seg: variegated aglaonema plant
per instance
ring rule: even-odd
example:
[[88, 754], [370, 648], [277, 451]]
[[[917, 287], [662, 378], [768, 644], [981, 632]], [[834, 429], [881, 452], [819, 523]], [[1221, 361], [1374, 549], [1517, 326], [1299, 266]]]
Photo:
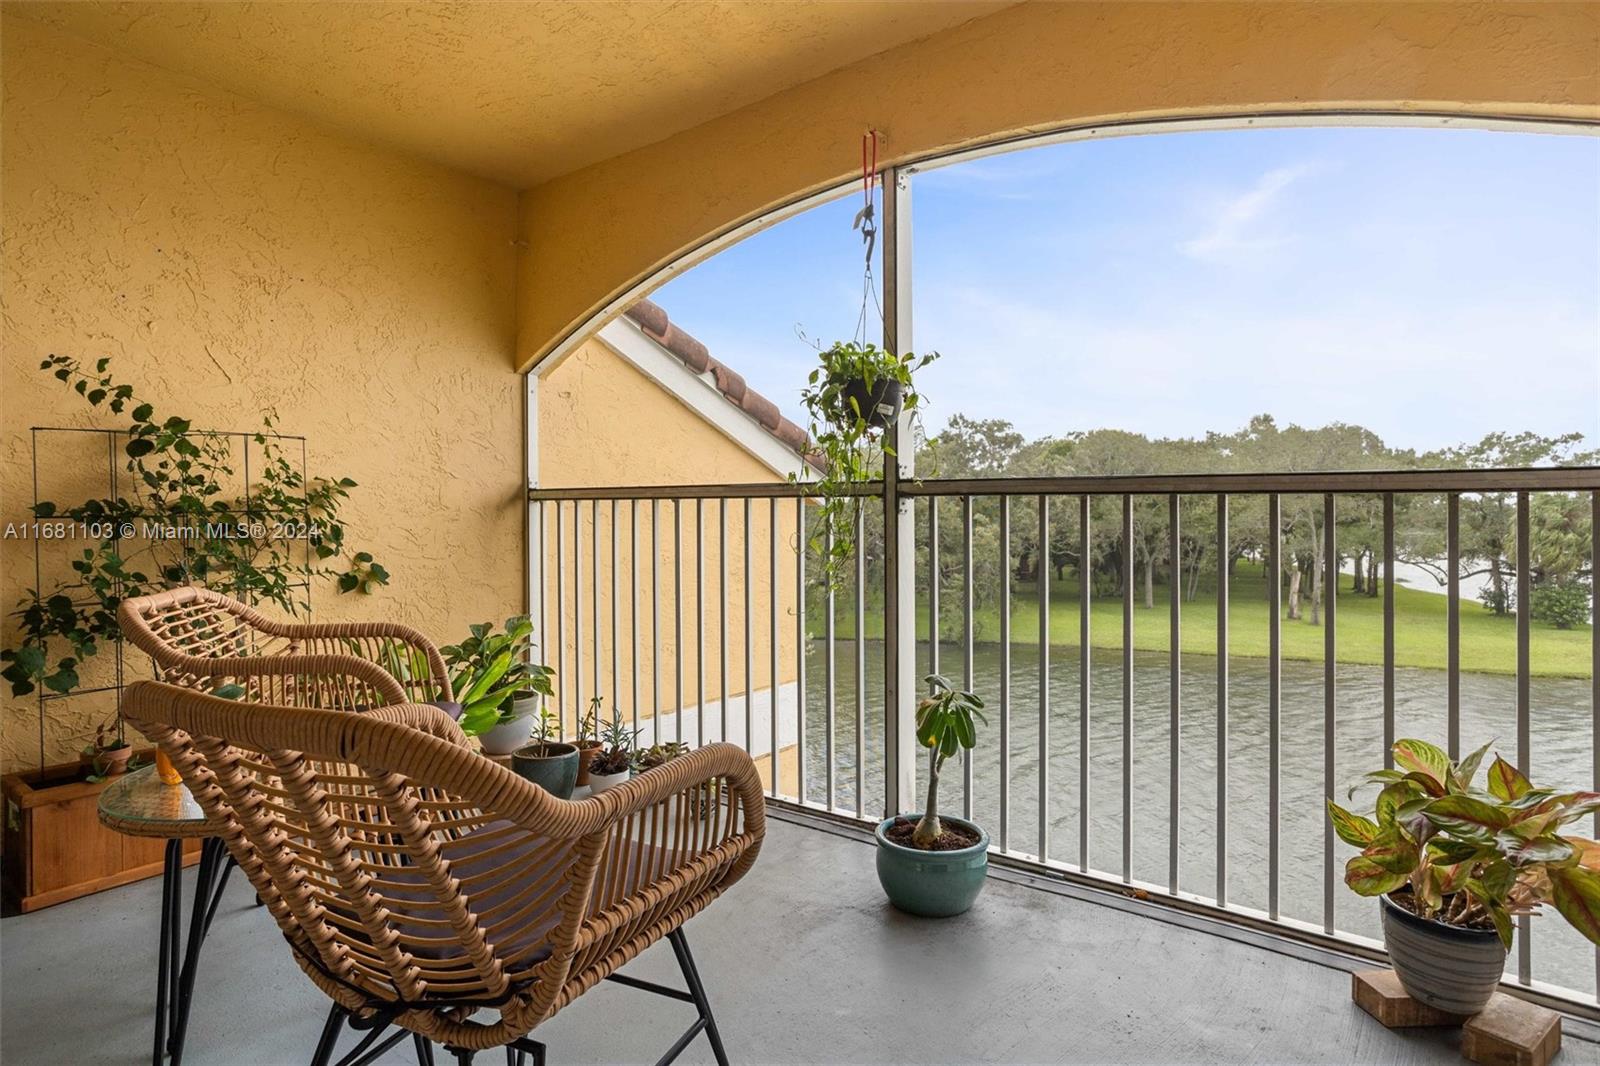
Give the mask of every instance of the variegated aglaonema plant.
[[1548, 902], [1588, 940], [1600, 945], [1600, 843], [1563, 830], [1600, 809], [1600, 793], [1535, 788], [1520, 770], [1496, 755], [1482, 789], [1472, 783], [1491, 744], [1487, 744], [1456, 764], [1438, 746], [1407, 738], [1393, 746], [1394, 768], [1370, 772], [1364, 780], [1379, 787], [1371, 817], [1355, 814], [1329, 801], [1328, 812], [1337, 836], [1362, 851], [1346, 863], [1345, 882], [1360, 896], [1378, 896], [1409, 888], [1414, 911], [1452, 925], [1495, 929], [1508, 951], [1512, 942], [1514, 917], [1532, 913]]

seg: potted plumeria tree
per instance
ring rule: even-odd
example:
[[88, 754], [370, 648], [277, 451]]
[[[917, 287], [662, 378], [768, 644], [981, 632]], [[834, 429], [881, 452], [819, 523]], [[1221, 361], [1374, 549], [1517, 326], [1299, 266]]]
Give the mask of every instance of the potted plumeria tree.
[[[853, 553], [855, 518], [862, 499], [851, 492], [853, 486], [874, 476], [884, 429], [904, 410], [916, 412], [922, 402], [912, 375], [938, 357], [937, 353], [896, 355], [869, 343], [838, 342], [820, 352], [820, 365], [812, 371], [800, 398], [808, 415], [810, 436], [822, 461], [822, 471], [816, 483], [821, 500], [808, 543], [821, 562], [821, 580], [836, 588]], [[894, 455], [886, 441], [881, 454]]]
[[1514, 934], [1513, 920], [1550, 904], [1583, 936], [1600, 946], [1600, 844], [1563, 829], [1600, 809], [1600, 793], [1535, 788], [1519, 769], [1496, 755], [1481, 789], [1473, 781], [1490, 744], [1454, 764], [1438, 746], [1407, 738], [1393, 746], [1395, 768], [1370, 772], [1364, 779], [1379, 789], [1370, 815], [1352, 813], [1329, 800], [1328, 813], [1338, 837], [1362, 851], [1347, 862], [1344, 881], [1358, 895], [1379, 897], [1386, 948], [1402, 985], [1413, 998], [1449, 1014], [1474, 1015], [1488, 1003], [1501, 979]]
[[939, 674], [926, 677], [932, 691], [916, 708], [917, 741], [928, 751], [928, 790], [922, 812], [887, 818], [877, 826], [877, 869], [881, 885], [896, 908], [921, 916], [942, 917], [963, 913], [971, 907], [983, 887], [987, 870], [988, 834], [974, 823], [938, 813], [939, 775], [947, 759], [961, 750], [969, 750], [976, 744], [976, 719], [985, 722], [982, 699], [970, 692], [958, 690]]

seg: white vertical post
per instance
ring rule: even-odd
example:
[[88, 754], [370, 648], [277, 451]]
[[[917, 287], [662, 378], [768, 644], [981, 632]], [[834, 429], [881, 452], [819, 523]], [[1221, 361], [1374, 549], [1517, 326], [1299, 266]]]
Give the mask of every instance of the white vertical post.
[[[903, 411], [885, 435], [894, 455], [885, 457], [884, 481], [885, 549], [884, 574], [885, 610], [885, 816], [909, 810], [916, 793], [915, 702], [915, 550], [913, 501], [900, 497], [900, 482], [914, 477], [914, 441], [908, 412]], [[896, 354], [912, 350], [911, 279], [911, 233], [909, 176], [889, 167], [883, 172], [884, 240], [884, 349]]]
[[[542, 505], [530, 499], [525, 499], [524, 526], [525, 557], [523, 611], [539, 623], [533, 635], [531, 654], [542, 662], [545, 649], [542, 618], [538, 616], [544, 584], [543, 518]], [[524, 479], [528, 493], [539, 487], [539, 444], [538, 427], [539, 377], [537, 371], [531, 371], [525, 375], [523, 431], [524, 435]]]

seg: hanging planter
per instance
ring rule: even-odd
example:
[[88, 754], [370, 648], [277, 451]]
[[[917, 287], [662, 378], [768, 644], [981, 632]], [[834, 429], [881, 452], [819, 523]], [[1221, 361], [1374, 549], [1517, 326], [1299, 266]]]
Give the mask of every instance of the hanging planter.
[[904, 412], [916, 413], [922, 400], [914, 384], [914, 374], [937, 358], [937, 353], [895, 355], [870, 343], [838, 342], [820, 352], [820, 366], [813, 370], [800, 397], [810, 420], [809, 433], [824, 470], [816, 482], [821, 502], [808, 541], [820, 561], [822, 581], [835, 588], [855, 550], [855, 520], [861, 499], [853, 488], [881, 474], [887, 457], [895, 455], [892, 446], [883, 438], [884, 430]]

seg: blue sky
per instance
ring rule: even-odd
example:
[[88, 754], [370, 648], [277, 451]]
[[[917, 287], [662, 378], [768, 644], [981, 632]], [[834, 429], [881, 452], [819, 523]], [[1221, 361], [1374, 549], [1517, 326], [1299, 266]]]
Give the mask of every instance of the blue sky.
[[[942, 353], [921, 379], [933, 432], [953, 413], [1010, 420], [1031, 437], [1107, 426], [1169, 437], [1237, 428], [1258, 412], [1307, 426], [1342, 420], [1363, 424], [1394, 445], [1424, 449], [1476, 439], [1491, 430], [1579, 431], [1600, 444], [1600, 138], [1468, 130], [1317, 128], [1146, 135], [1031, 149], [919, 174], [913, 177], [915, 350]], [[861, 244], [850, 228], [859, 193], [768, 229], [683, 274], [652, 296], [681, 324], [790, 414], [816, 355], [795, 333], [826, 341], [853, 335], [860, 306]]]

